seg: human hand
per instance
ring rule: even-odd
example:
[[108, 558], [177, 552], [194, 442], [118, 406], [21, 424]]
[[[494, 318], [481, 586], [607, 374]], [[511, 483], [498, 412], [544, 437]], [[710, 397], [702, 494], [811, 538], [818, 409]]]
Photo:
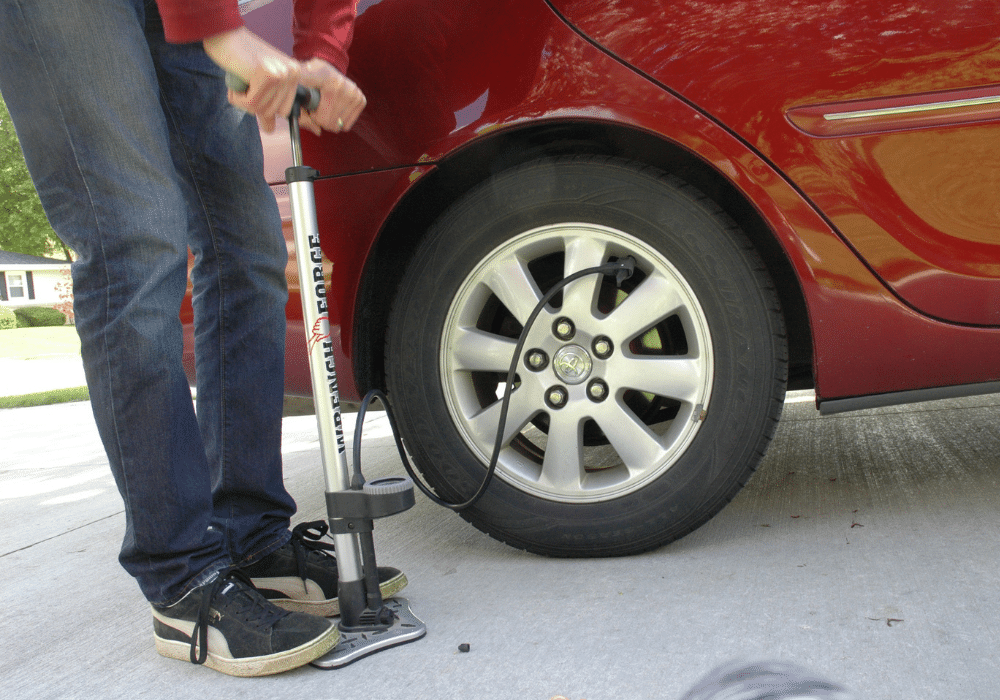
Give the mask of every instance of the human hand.
[[302, 84], [307, 87], [316, 88], [320, 91], [321, 99], [319, 107], [311, 112], [303, 112], [300, 117], [300, 124], [318, 136], [323, 129], [335, 132], [349, 131], [368, 102], [356, 84], [323, 59], [314, 58], [302, 64], [300, 79]]
[[269, 44], [245, 27], [202, 40], [205, 51], [213, 61], [225, 70], [242, 78], [248, 85], [247, 91], [240, 93], [229, 90], [228, 97], [230, 103], [239, 108], [256, 115], [263, 130], [268, 133], [274, 130], [277, 118], [284, 118], [290, 113], [301, 77], [302, 64]]

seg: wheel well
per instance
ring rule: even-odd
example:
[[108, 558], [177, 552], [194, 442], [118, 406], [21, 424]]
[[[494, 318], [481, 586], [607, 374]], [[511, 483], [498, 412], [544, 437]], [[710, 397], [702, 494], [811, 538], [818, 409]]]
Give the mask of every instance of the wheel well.
[[485, 179], [504, 170], [541, 157], [575, 154], [610, 155], [651, 165], [682, 178], [705, 193], [742, 227], [762, 258], [775, 285], [782, 304], [789, 342], [789, 389], [812, 388], [812, 340], [804, 298], [794, 270], [769, 226], [755, 208], [724, 176], [688, 151], [655, 135], [615, 125], [576, 122], [541, 125], [500, 134], [472, 144], [449, 157], [419, 181], [389, 217], [367, 262], [358, 296], [355, 317], [353, 360], [358, 389], [363, 393], [371, 387], [385, 388], [384, 350], [387, 322], [395, 289], [424, 234], [448, 206]]

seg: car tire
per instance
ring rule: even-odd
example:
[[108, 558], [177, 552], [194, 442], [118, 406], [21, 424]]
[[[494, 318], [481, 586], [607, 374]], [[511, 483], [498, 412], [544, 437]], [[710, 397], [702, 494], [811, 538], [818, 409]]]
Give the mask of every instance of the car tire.
[[430, 230], [409, 265], [394, 301], [387, 338], [387, 383], [405, 445], [425, 478], [442, 497], [456, 502], [468, 498], [482, 482], [493, 445], [503, 385], [518, 334], [535, 303], [564, 276], [588, 267], [632, 255], [638, 271], [618, 289], [613, 278], [591, 275], [571, 283], [550, 302], [533, 325], [519, 361], [505, 438], [495, 478], [483, 498], [461, 515], [479, 529], [515, 547], [551, 556], [616, 556], [648, 551], [691, 532], [720, 511], [749, 479], [771, 440], [782, 408], [787, 370], [787, 347], [779, 301], [766, 269], [742, 231], [716, 204], [688, 184], [655, 168], [605, 157], [571, 157], [536, 161], [495, 175], [454, 203]]

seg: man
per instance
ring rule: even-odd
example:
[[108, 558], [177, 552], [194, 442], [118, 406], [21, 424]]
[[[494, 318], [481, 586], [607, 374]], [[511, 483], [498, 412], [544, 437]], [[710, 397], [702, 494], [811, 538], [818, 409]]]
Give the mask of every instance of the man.
[[[344, 76], [355, 11], [351, 0], [299, 0], [294, 21], [297, 61], [268, 45], [244, 26], [235, 0], [0, 0], [0, 87], [15, 124], [28, 166], [53, 228], [79, 256], [73, 267], [76, 320], [95, 419], [126, 509], [126, 531], [119, 560], [153, 607], [155, 648], [164, 656], [187, 659], [233, 675], [265, 675], [303, 665], [327, 652], [338, 640], [337, 628], [328, 619], [289, 610], [336, 614], [336, 563], [302, 529], [288, 533], [295, 505], [281, 482], [280, 434], [283, 386], [287, 254], [275, 201], [263, 178], [257, 118], [266, 130], [289, 111], [298, 82], [321, 90], [322, 104], [302, 122], [313, 131], [350, 129], [366, 103], [358, 88]], [[177, 313], [186, 289], [188, 249], [196, 256], [191, 278], [194, 292], [197, 414], [181, 364], [182, 332]], [[379, 569], [384, 595], [392, 595], [407, 583], [396, 569]], [[226, 94], [223, 71], [235, 72], [250, 84], [245, 95]]]

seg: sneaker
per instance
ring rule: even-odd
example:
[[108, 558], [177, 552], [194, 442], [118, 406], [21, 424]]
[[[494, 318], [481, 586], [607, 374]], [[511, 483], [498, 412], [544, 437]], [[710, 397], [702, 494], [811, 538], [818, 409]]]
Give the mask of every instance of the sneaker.
[[340, 635], [336, 625], [323, 618], [279, 609], [255, 590], [246, 576], [236, 569], [225, 569], [210, 582], [193, 590], [172, 606], [153, 606], [154, 636], [157, 651], [165, 657], [190, 661], [233, 676], [264, 676], [289, 670], [306, 664], [325, 654], [338, 643]]
[[[290, 542], [251, 566], [242, 569], [251, 579], [255, 587], [274, 604], [286, 610], [327, 617], [341, 614], [338, 596], [338, 570], [333, 545], [318, 541], [329, 531], [325, 520], [298, 524], [293, 530]], [[389, 567], [377, 567], [382, 599], [393, 597], [409, 583], [404, 574], [397, 569]]]

